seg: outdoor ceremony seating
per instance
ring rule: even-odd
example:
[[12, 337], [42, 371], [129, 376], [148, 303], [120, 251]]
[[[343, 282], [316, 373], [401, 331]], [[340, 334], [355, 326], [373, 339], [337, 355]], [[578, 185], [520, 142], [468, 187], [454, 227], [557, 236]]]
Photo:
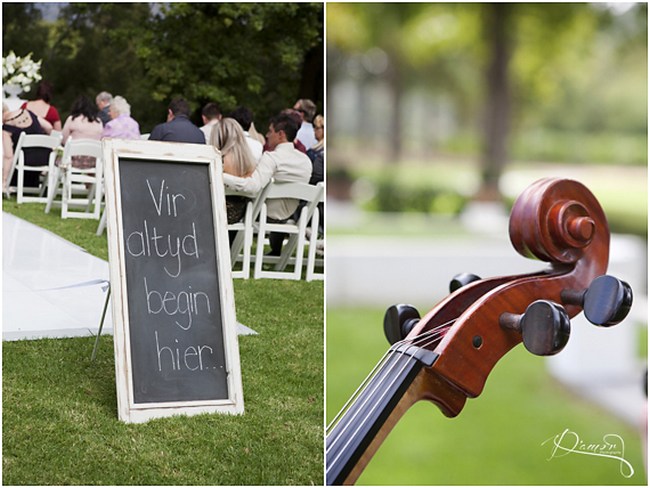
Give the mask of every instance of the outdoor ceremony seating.
[[[225, 192], [226, 196], [244, 196], [252, 199], [247, 203], [245, 213], [243, 219], [238, 222], [228, 225], [228, 232], [236, 232], [230, 248], [231, 253], [232, 273], [233, 278], [239, 278], [248, 279], [250, 276], [251, 255], [254, 235], [254, 229], [253, 225], [259, 215], [262, 203], [270, 185], [268, 185], [256, 195], [250, 195], [227, 188]], [[236, 270], [238, 262], [241, 262], [241, 270]]]
[[[65, 145], [62, 159], [59, 166], [55, 166], [49, 187], [45, 212], [49, 213], [60, 188], [61, 198], [61, 204], [61, 218], [81, 218], [100, 219], [103, 190], [103, 162], [101, 142], [97, 140], [82, 139], [74, 140], [70, 138]], [[77, 168], [72, 165], [72, 159], [76, 156], [85, 156], [94, 157], [96, 162], [94, 167], [86, 168]], [[73, 209], [83, 207], [82, 211]]]
[[[55, 165], [56, 153], [56, 149], [60, 146], [61, 138], [60, 134], [51, 135], [31, 134], [23, 133], [21, 133], [14, 153], [14, 157], [7, 181], [10, 183], [14, 173], [17, 172], [17, 187], [6, 187], [6, 193], [8, 197], [12, 191], [16, 191], [18, 204], [29, 202], [46, 203], [47, 201], [46, 191], [50, 183]], [[25, 164], [25, 157], [24, 150], [31, 148], [47, 148], [50, 152], [47, 165], [31, 166]], [[40, 181], [38, 188], [24, 187], [25, 172], [38, 172]], [[38, 196], [26, 196], [26, 194], [34, 194]]]
[[[324, 280], [324, 259], [321, 257], [317, 257], [319, 244], [323, 242], [323, 240], [318, 240], [320, 220], [320, 213], [317, 205], [314, 211], [311, 221], [310, 232], [308, 246], [308, 255], [306, 271], [306, 281], [319, 280]], [[324, 202], [325, 193], [324, 190], [321, 194], [319, 202]], [[318, 265], [323, 271], [317, 272], [316, 270]]]
[[[272, 278], [301, 280], [305, 249], [307, 241], [306, 231], [309, 221], [312, 217], [324, 191], [324, 184], [312, 185], [305, 183], [280, 183], [272, 182], [269, 187], [261, 207], [259, 221], [256, 226], [258, 235], [254, 271], [254, 278]], [[274, 223], [267, 220], [267, 201], [278, 198], [292, 198], [305, 201], [305, 205], [301, 209], [297, 221], [290, 220], [284, 223]], [[264, 254], [267, 233], [271, 232], [286, 233], [290, 236], [284, 244], [280, 256], [269, 256]], [[266, 264], [276, 265], [272, 270], [264, 269]], [[293, 270], [286, 271], [287, 266], [293, 266]]]

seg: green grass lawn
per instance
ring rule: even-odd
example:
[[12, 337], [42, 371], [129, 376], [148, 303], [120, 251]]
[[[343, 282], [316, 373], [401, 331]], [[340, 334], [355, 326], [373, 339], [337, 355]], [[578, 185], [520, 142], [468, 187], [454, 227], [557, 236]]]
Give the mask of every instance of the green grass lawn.
[[[237, 319], [260, 334], [239, 337], [245, 408], [243, 416], [204, 415], [153, 420], [145, 424], [123, 424], [117, 418], [112, 336], [102, 337], [96, 362], [90, 361], [94, 337], [3, 342], [3, 485], [57, 485], [74, 484], [97, 485], [307, 485], [323, 483], [323, 283], [276, 280], [234, 280]], [[43, 206], [35, 204], [17, 206], [4, 200], [4, 209], [52, 230], [100, 257], [106, 257], [106, 236], [94, 237], [97, 221], [61, 220], [57, 211], [50, 215], [43, 214]]]
[[[446, 418], [432, 403], [420, 402], [410, 409], [390, 434], [359, 479], [358, 485], [606, 485], [645, 484], [645, 473], [642, 457], [640, 429], [634, 429], [568, 391], [546, 374], [543, 359], [530, 354], [522, 347], [517, 347], [502, 359], [489, 377], [484, 391], [478, 398], [469, 400], [460, 415], [454, 419]], [[326, 387], [327, 419], [332, 419], [388, 348], [382, 329], [383, 310], [371, 309], [327, 308], [327, 383]], [[587, 443], [601, 443], [605, 434], [619, 434], [625, 442], [625, 459], [631, 463], [636, 473], [629, 479], [620, 474], [618, 461], [574, 454], [548, 460], [551, 454], [550, 446], [542, 443], [569, 428]]]

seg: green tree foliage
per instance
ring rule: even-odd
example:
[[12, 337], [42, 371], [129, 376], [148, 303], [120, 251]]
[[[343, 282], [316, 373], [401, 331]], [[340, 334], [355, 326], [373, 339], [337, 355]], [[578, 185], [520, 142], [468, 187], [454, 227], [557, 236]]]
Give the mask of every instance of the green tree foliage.
[[282, 109], [292, 106], [297, 98], [311, 98], [321, 107], [323, 96], [323, 70], [309, 61], [322, 56], [323, 36], [322, 4], [188, 3], [155, 4], [141, 3], [62, 3], [57, 20], [46, 22], [34, 4], [5, 4], [3, 8], [3, 54], [12, 49], [18, 54], [33, 52], [35, 58], [44, 60], [42, 73], [55, 87], [55, 104], [65, 116], [75, 96], [83, 93], [92, 97], [103, 89], [124, 96], [132, 106], [132, 113], [146, 133], [165, 118], [167, 105], [173, 96], [185, 96], [195, 110], [195, 121], [200, 123], [199, 110], [207, 101], [217, 101], [225, 112], [245, 104], [256, 113], [257, 127], [263, 131], [270, 116]]
[[154, 28], [147, 31], [144, 39], [139, 43], [138, 56], [143, 62], [148, 75], [155, 84], [154, 99], [165, 100], [176, 94], [181, 94], [199, 103], [217, 99], [227, 110], [241, 104], [253, 105], [267, 118], [274, 113], [293, 104], [299, 95], [296, 90], [302, 75], [302, 65], [306, 52], [322, 45], [322, 6], [317, 4], [193, 3], [167, 3], [153, 19]]

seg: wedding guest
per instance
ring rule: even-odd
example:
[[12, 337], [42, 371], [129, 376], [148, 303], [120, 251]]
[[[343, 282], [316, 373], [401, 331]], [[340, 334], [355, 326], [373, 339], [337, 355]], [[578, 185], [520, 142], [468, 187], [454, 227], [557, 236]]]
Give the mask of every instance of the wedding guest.
[[115, 96], [111, 104], [109, 111], [111, 120], [103, 127], [102, 138], [140, 139], [140, 131], [138, 122], [130, 116], [130, 106], [125, 98], [121, 96]]
[[103, 125], [106, 125], [111, 119], [109, 111], [113, 98], [111, 94], [105, 91], [102, 91], [96, 96], [95, 101], [97, 107], [99, 111], [99, 117]]
[[[243, 130], [245, 139], [251, 151], [255, 161], [259, 161], [262, 155], [264, 144], [258, 139], [252, 136], [251, 131], [254, 131], [253, 118], [253, 114], [251, 110], [244, 106], [240, 106], [228, 115], [230, 117], [237, 121]], [[261, 136], [263, 141], [265, 139]]]
[[[280, 112], [280, 114], [290, 117], [294, 121], [298, 128], [301, 126], [302, 120], [301, 116], [297, 110], [291, 109], [285, 109]], [[298, 140], [296, 135], [292, 142], [296, 150], [305, 154], [307, 153], [307, 149], [302, 142]], [[267, 138], [264, 145], [264, 151], [268, 151], [273, 150], [269, 143]], [[268, 132], [267, 135], [268, 138]]]
[[61, 131], [62, 126], [60, 116], [57, 109], [50, 103], [52, 98], [53, 88], [52, 84], [44, 80], [39, 83], [36, 91], [35, 100], [26, 102], [20, 107], [29, 110], [38, 116], [48, 121], [54, 130]]
[[204, 124], [200, 129], [204, 134], [205, 140], [207, 144], [210, 144], [212, 130], [215, 125], [222, 117], [222, 116], [218, 103], [210, 102], [203, 107], [202, 112], [202, 120]]
[[[103, 132], [103, 126], [98, 114], [97, 108], [88, 97], [81, 95], [74, 102], [71, 108], [70, 115], [66, 120], [62, 132], [63, 137], [62, 141], [63, 146], [71, 136], [74, 140], [85, 139], [100, 140]], [[96, 160], [93, 156], [72, 156], [72, 166], [79, 168], [91, 168], [95, 166]]]
[[299, 99], [295, 104], [293, 108], [300, 114], [301, 120], [301, 125], [296, 138], [303, 144], [305, 148], [311, 148], [317, 141], [315, 137], [314, 128], [312, 123], [316, 110], [316, 106], [313, 101], [306, 99]]
[[312, 162], [313, 167], [312, 172], [312, 176], [310, 180], [310, 184], [315, 184], [324, 180], [324, 117], [321, 115], [317, 115], [314, 119], [313, 123], [315, 136], [317, 141], [306, 153]]
[[[21, 133], [32, 134], [46, 134], [52, 130], [51, 124], [27, 109], [22, 108], [12, 112], [3, 102], [3, 124], [2, 128], [3, 140], [3, 189], [6, 189], [8, 185], [15, 186], [17, 174], [15, 172], [11, 182], [7, 182], [13, 162], [15, 149]], [[25, 166], [42, 166], [48, 164], [50, 152], [49, 148], [24, 148]], [[30, 187], [39, 187], [40, 176], [37, 172], [27, 171], [24, 175], [24, 185]]]
[[[210, 142], [221, 152], [223, 164], [223, 169], [224, 173], [239, 177], [246, 178], [252, 175], [256, 167], [257, 163], [252, 154], [246, 141], [243, 130], [237, 121], [231, 118], [225, 118], [215, 124], [211, 134]], [[234, 195], [228, 195], [226, 198], [226, 206], [229, 224], [237, 222], [243, 218], [247, 203], [249, 199], [242, 196]]]
[[189, 120], [190, 108], [188, 102], [182, 98], [177, 98], [172, 100], [168, 107], [167, 118], [167, 122], [156, 125], [150, 135], [148, 140], [205, 144], [205, 137], [202, 131]]
[[[312, 170], [312, 166], [308, 156], [295, 149], [293, 143], [300, 124], [294, 117], [284, 111], [271, 119], [266, 137], [269, 150], [264, 153], [252, 175], [248, 177], [239, 177], [228, 174], [223, 175], [225, 185], [236, 190], [254, 194], [263, 189], [272, 179], [276, 182], [309, 182]], [[273, 199], [268, 205], [268, 217], [276, 222], [286, 222], [291, 216], [299, 204], [295, 199]], [[282, 235], [275, 236], [272, 232], [270, 239], [272, 255], [279, 255], [282, 247]]]

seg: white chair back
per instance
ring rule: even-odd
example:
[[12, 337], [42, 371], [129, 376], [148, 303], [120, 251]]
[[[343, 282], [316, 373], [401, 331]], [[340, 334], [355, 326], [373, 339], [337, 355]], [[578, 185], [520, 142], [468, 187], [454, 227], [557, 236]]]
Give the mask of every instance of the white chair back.
[[5, 187], [3, 190], [8, 199], [12, 190], [16, 191], [16, 187], [11, 187], [10, 185], [17, 166], [19, 157], [26, 134], [25, 132], [21, 132], [15, 148], [12, 161], [12, 165], [9, 171], [8, 176]]
[[[55, 166], [56, 150], [60, 145], [61, 139], [60, 135], [28, 134], [22, 133], [19, 139], [20, 146], [17, 145], [15, 167], [10, 172], [8, 183], [9, 186], [14, 171], [17, 171], [17, 203], [20, 204], [27, 202], [47, 203], [47, 198], [45, 192], [51, 179], [51, 175]], [[48, 162], [37, 166], [25, 165], [25, 150], [31, 148], [44, 148], [50, 151]], [[28, 188], [24, 187], [25, 172], [36, 172], [41, 176], [38, 188]], [[37, 194], [39, 196], [24, 196], [28, 192]]]
[[[103, 190], [103, 158], [101, 142], [97, 140], [85, 139], [75, 139], [69, 138], [65, 145], [62, 159], [60, 164], [56, 169], [54, 182], [48, 194], [48, 201], [45, 211], [49, 212], [61, 184], [61, 218], [67, 217], [100, 219]], [[78, 168], [73, 166], [73, 158], [78, 156], [91, 157], [95, 159], [95, 167], [85, 168]], [[85, 207], [84, 211], [75, 210], [71, 207]]]
[[[251, 254], [254, 232], [255, 230], [253, 225], [259, 215], [262, 203], [268, 190], [269, 184], [256, 195], [252, 195], [227, 188], [225, 190], [226, 199], [229, 196], [242, 196], [251, 199], [247, 203], [245, 213], [243, 219], [238, 222], [228, 225], [229, 232], [236, 232], [230, 248], [231, 252], [232, 277], [247, 279], [250, 277], [250, 272]], [[236, 270], [238, 261], [242, 263], [241, 270]]]
[[[324, 185], [322, 182], [317, 184], [323, 186], [323, 190], [312, 217], [311, 222], [308, 249], [308, 254], [306, 276], [306, 281], [319, 280], [324, 280], [324, 258], [316, 258], [320, 247], [321, 249], [321, 253], [324, 254], [324, 239], [318, 239], [319, 233], [320, 220], [322, 217], [319, 211], [318, 203], [324, 203], [325, 197]], [[317, 265], [321, 267], [323, 271], [317, 272], [316, 270]]]
[[[323, 185], [310, 185], [306, 183], [281, 183], [275, 182], [270, 184], [264, 200], [261, 206], [258, 228], [258, 237], [255, 262], [254, 278], [281, 278], [300, 280], [302, 275], [302, 268], [306, 238], [306, 229], [323, 192]], [[305, 201], [296, 223], [290, 220], [284, 223], [268, 222], [267, 203], [271, 199], [293, 199]], [[267, 232], [289, 233], [289, 239], [283, 246], [280, 257], [264, 256], [264, 248]], [[275, 264], [275, 270], [264, 270], [264, 264]], [[288, 264], [293, 264], [293, 271], [284, 271]]]

